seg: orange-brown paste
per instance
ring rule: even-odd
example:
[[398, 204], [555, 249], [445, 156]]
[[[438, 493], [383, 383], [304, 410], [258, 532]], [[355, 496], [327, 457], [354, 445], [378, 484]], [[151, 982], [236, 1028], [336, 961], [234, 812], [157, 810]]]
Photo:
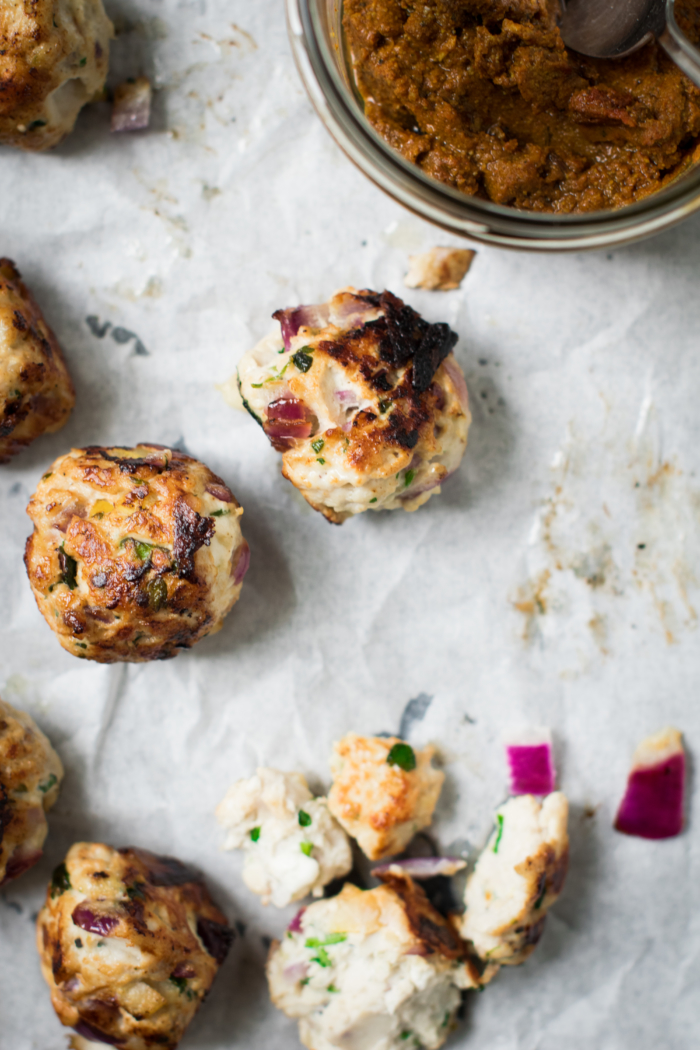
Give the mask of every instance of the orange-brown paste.
[[[700, 156], [700, 92], [653, 42], [624, 59], [591, 60], [566, 49], [557, 28], [557, 0], [344, 0], [344, 26], [367, 118], [388, 143], [428, 174], [470, 195], [533, 211], [580, 212], [619, 207], [650, 194]], [[679, 22], [694, 37], [700, 30], [697, 0], [679, 0]]]

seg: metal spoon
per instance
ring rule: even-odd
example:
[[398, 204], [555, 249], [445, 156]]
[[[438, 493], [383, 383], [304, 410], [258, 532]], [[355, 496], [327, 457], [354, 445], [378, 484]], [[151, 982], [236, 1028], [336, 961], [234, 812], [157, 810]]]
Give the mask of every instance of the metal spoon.
[[654, 38], [676, 64], [696, 85], [700, 88], [700, 50], [691, 44], [680, 30], [674, 15], [674, 0], [562, 0], [561, 33], [567, 47], [582, 54], [599, 58], [618, 58], [628, 54]]

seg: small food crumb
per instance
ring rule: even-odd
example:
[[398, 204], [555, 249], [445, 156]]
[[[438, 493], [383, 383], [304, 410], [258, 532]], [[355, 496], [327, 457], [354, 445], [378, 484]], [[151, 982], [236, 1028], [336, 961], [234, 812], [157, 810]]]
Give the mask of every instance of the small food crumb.
[[134, 80], [127, 81], [117, 86], [114, 92], [114, 103], [111, 121], [111, 132], [123, 132], [143, 129], [149, 126], [152, 91], [150, 81], [145, 77], [139, 77]]
[[476, 254], [475, 250], [436, 247], [418, 255], [409, 256], [409, 270], [404, 279], [405, 286], [409, 288], [422, 288], [427, 290], [442, 291], [454, 290], [458, 288], [469, 269]]

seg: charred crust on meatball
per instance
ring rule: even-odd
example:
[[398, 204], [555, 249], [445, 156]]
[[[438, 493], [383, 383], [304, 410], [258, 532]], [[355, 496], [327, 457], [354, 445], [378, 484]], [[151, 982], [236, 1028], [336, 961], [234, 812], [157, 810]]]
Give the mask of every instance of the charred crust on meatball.
[[190, 578], [194, 571], [194, 555], [204, 545], [209, 545], [215, 530], [214, 521], [210, 518], [203, 519], [184, 499], [179, 499], [174, 511], [174, 518], [175, 524], [173, 550], [178, 568], [178, 576], [185, 579]]
[[451, 960], [460, 960], [464, 958], [467, 950], [465, 944], [449, 922], [433, 907], [423, 889], [408, 875], [395, 871], [379, 873], [380, 880], [400, 898], [403, 904], [407, 920], [416, 938], [420, 940], [427, 954], [439, 953]]

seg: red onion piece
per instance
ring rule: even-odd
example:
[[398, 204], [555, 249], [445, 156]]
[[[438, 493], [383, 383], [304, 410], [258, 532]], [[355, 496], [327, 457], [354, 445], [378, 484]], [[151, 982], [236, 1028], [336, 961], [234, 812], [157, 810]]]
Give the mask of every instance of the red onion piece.
[[111, 132], [125, 132], [143, 129], [149, 125], [152, 90], [148, 78], [140, 77], [131, 82], [125, 82], [117, 86], [114, 93], [114, 102], [111, 120]]
[[112, 914], [106, 914], [93, 911], [88, 902], [83, 900], [73, 911], [72, 920], [75, 925], [88, 932], [103, 936], [110, 936], [119, 923], [119, 918]]
[[642, 743], [635, 754], [633, 766], [628, 778], [626, 791], [615, 820], [615, 828], [622, 833], [653, 840], [658, 840], [677, 836], [682, 831], [685, 781], [685, 758], [679, 733], [675, 730], [666, 730]]
[[347, 330], [353, 330], [364, 327], [367, 322], [382, 315], [383, 311], [360, 297], [347, 293], [339, 300], [340, 296], [335, 296], [332, 302], [332, 319], [333, 323]]
[[546, 738], [538, 742], [511, 743], [507, 745], [506, 749], [510, 775], [510, 790], [513, 795], [531, 794], [536, 795], [546, 795], [555, 790], [556, 777], [550, 740]]
[[452, 381], [459, 401], [465, 412], [469, 410], [469, 397], [466, 382], [461, 370], [451, 352], [444, 360], [442, 364], [445, 370]]
[[426, 944], [421, 943], [414, 946], [404, 953], [407, 955], [413, 955], [423, 957], [433, 954]]
[[307, 963], [303, 962], [297, 962], [291, 964], [284, 968], [283, 973], [285, 979], [291, 983], [296, 983], [306, 977], [309, 967]]
[[121, 1041], [119, 1037], [112, 1037], [102, 1032], [86, 1022], [81, 1021], [72, 1027], [75, 1032], [84, 1038], [90, 1041], [95, 1041], [116, 1046]]
[[335, 396], [337, 400], [344, 404], [351, 402], [357, 403], [358, 397], [354, 391], [350, 390], [335, 390]]
[[302, 929], [301, 920], [306, 908], [302, 906], [287, 927], [287, 932], [296, 933], [301, 932]]
[[234, 585], [240, 584], [243, 580], [248, 570], [250, 563], [250, 549], [246, 541], [245, 540], [239, 549], [238, 555], [233, 568], [233, 579]]
[[65, 534], [74, 517], [85, 519], [87, 516], [87, 510], [85, 506], [72, 502], [64, 506], [52, 521], [52, 527]]
[[272, 316], [280, 322], [285, 349], [289, 350], [291, 346], [291, 340], [298, 332], [301, 327], [314, 328], [321, 328], [328, 324], [329, 316], [329, 309], [326, 303], [317, 305], [305, 305], [294, 308], [278, 309]]
[[196, 971], [192, 965], [186, 962], [179, 962], [172, 972], [171, 977], [189, 979], [196, 976]]
[[313, 429], [314, 416], [301, 400], [294, 398], [280, 398], [270, 403], [267, 407], [265, 420], [263, 426], [265, 432], [275, 447], [282, 450], [289, 446], [290, 441], [309, 437]]
[[234, 932], [229, 926], [202, 917], [197, 920], [197, 934], [208, 954], [220, 965], [224, 962], [235, 936]]
[[5, 875], [3, 879], [0, 883], [0, 887], [27, 871], [39, 861], [43, 854], [42, 849], [28, 848], [21, 843], [15, 849], [7, 862], [5, 870]]
[[211, 484], [207, 486], [205, 491], [213, 496], [220, 501], [229, 503], [234, 502], [234, 496], [230, 489], [225, 484]]
[[372, 869], [372, 874], [376, 876], [389, 872], [395, 868], [400, 872], [408, 875], [415, 879], [426, 879], [441, 875], [449, 876], [466, 867], [466, 861], [456, 857], [417, 857], [389, 862], [378, 866]]

